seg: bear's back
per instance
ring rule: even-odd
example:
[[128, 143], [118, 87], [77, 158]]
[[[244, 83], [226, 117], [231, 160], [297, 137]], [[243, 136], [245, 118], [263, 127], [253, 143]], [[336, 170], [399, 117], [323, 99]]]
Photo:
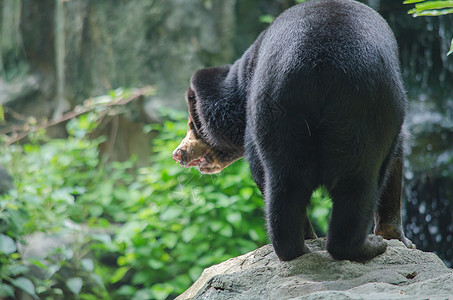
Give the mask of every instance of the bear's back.
[[[259, 118], [266, 119], [268, 123], [283, 122], [296, 124], [290, 128], [306, 128], [300, 119], [310, 124], [313, 135], [322, 140], [328, 140], [335, 136], [342, 136], [344, 132], [352, 131], [364, 136], [375, 130], [388, 133], [389, 139], [376, 135], [374, 140], [368, 139], [370, 145], [381, 143], [390, 143], [403, 121], [407, 104], [399, 67], [397, 45], [392, 32], [383, 18], [375, 11], [361, 3], [350, 0], [309, 0], [289, 9], [280, 15], [266, 31], [259, 46], [257, 62], [249, 88], [248, 107], [249, 111], [267, 112], [271, 108], [277, 108], [280, 113], [263, 113]], [[293, 129], [295, 135], [299, 134], [298, 129]]]
[[275, 72], [275, 76], [280, 77], [296, 73], [298, 69], [306, 75], [314, 71], [321, 72], [336, 71], [353, 76], [360, 76], [365, 72], [375, 69], [379, 69], [379, 74], [391, 72], [391, 76], [398, 73], [392, 72], [399, 69], [397, 46], [393, 33], [383, 18], [376, 12], [367, 6], [358, 2], [350, 0], [309, 0], [293, 7], [281, 14], [267, 30], [260, 46], [258, 68], [264, 68], [268, 71]]

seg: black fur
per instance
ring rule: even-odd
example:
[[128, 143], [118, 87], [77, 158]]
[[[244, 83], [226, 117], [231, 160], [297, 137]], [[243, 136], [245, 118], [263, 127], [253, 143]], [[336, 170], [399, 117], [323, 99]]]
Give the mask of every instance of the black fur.
[[[309, 251], [304, 242], [307, 227], [306, 208], [313, 190], [322, 184], [327, 188], [333, 200], [333, 210], [328, 233], [327, 249], [335, 259], [368, 260], [384, 252], [387, 246], [381, 238], [367, 236], [372, 224], [374, 215], [379, 205], [379, 197], [386, 189], [387, 178], [394, 163], [401, 163], [402, 128], [407, 104], [400, 73], [396, 41], [387, 23], [374, 11], [361, 3], [350, 0], [310, 0], [291, 8], [281, 14], [234, 65], [198, 70], [191, 79], [191, 89], [195, 96], [194, 107], [204, 140], [224, 154], [245, 155], [250, 164], [254, 179], [264, 196], [269, 236], [280, 259], [289, 260]], [[400, 177], [393, 182], [401, 183]], [[393, 195], [397, 202], [399, 196]]]

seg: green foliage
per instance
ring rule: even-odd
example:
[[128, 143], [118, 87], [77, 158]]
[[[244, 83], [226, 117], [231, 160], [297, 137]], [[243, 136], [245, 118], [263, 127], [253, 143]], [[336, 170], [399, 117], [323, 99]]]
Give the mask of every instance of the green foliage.
[[216, 176], [203, 176], [195, 169], [184, 169], [171, 159], [171, 152], [185, 135], [187, 115], [167, 110], [164, 114], [166, 121], [162, 124], [153, 124], [145, 129], [158, 131], [158, 137], [154, 139], [152, 163], [151, 167], [139, 169], [135, 177], [123, 191], [117, 190], [117, 197], [124, 201], [122, 215], [114, 218], [124, 223], [118, 230], [113, 242], [114, 253], [118, 255], [118, 268], [111, 279], [111, 283], [122, 285], [116, 294], [129, 298], [142, 298], [164, 299], [171, 293], [180, 293], [201, 274], [203, 268], [254, 249], [267, 241], [262, 218], [262, 202], [261, 197], [251, 178], [247, 165], [242, 162], [235, 163], [223, 174]]
[[275, 18], [274, 16], [267, 14], [263, 15], [262, 14], [259, 18], [259, 20], [260, 22], [269, 24], [273, 22]]
[[[407, 12], [415, 17], [422, 16], [437, 16], [449, 14], [453, 13], [453, 0], [440, 1], [436, 1], [428, 0], [430, 1], [422, 0], [407, 0], [402, 3], [405, 4], [415, 4], [414, 8]], [[452, 38], [450, 49], [447, 55], [453, 54], [453, 40]]]
[[[86, 244], [90, 241], [90, 237], [83, 237], [81, 227], [72, 221], [89, 221], [90, 215], [84, 211], [83, 203], [75, 200], [90, 188], [93, 189], [101, 180], [97, 168], [100, 164], [97, 146], [102, 139], [91, 140], [70, 135], [67, 140], [57, 139], [48, 139], [42, 131], [30, 135], [30, 143], [2, 148], [0, 162], [7, 167], [15, 179], [16, 189], [6, 195], [0, 196], [0, 233], [25, 244], [24, 237], [37, 232], [45, 232], [45, 238], [52, 237], [51, 243], [73, 236], [78, 236], [73, 240], [70, 248], [66, 245], [53, 249], [44, 257], [24, 259], [18, 252], [9, 253], [0, 250], [0, 259], [4, 262], [0, 271], [0, 292], [4, 288], [4, 296], [8, 296], [12, 286], [36, 298], [45, 299], [54, 299], [71, 298], [70, 294], [84, 298], [81, 289], [76, 290], [74, 282], [79, 281], [90, 282], [85, 284], [83, 292], [102, 298], [106, 293], [100, 277], [92, 273], [93, 270], [87, 269], [89, 258], [85, 257], [88, 250]], [[68, 123], [69, 128], [75, 123], [84, 124], [85, 120], [90, 118], [90, 113]], [[77, 279], [68, 282], [66, 276], [69, 271]], [[78, 129], [83, 131], [83, 125]]]
[[[135, 168], [134, 158], [124, 162], [105, 162], [96, 150], [104, 138], [90, 139], [88, 134], [96, 129], [99, 111], [94, 110], [70, 121], [67, 125], [68, 139], [49, 139], [42, 130], [29, 136], [30, 143], [0, 148], [0, 161], [15, 178], [15, 189], [0, 198], [0, 298], [11, 297], [16, 289], [41, 299], [164, 299], [182, 293], [199, 276], [204, 268], [252, 250], [268, 242], [264, 224], [262, 198], [251, 177], [248, 165], [242, 160], [235, 163], [218, 175], [202, 175], [195, 169], [184, 169], [172, 160], [171, 153], [186, 133], [187, 114], [170, 110], [162, 110], [163, 123], [147, 125], [143, 129], [157, 135], [152, 144], [153, 153], [151, 166], [144, 168]], [[30, 235], [38, 233], [57, 246], [43, 257], [22, 257], [17, 248], [17, 242], [27, 244]], [[324, 191], [319, 190], [314, 193], [310, 214], [319, 232], [326, 232], [330, 203]]]
[[0, 107], [0, 124], [4, 122], [5, 121], [4, 110], [3, 106], [1, 104]]
[[[267, 14], [263, 15], [262, 14], [259, 18], [259, 21], [263, 23], [269, 24], [273, 22], [275, 18], [274, 16]], [[306, 1], [308, 0], [296, 0], [294, 1], [296, 4], [301, 3]]]
[[408, 0], [403, 2], [403, 4], [415, 4], [415, 8], [411, 9], [408, 13], [413, 14], [414, 17], [419, 16], [435, 16], [444, 15], [448, 14], [453, 13], [453, 1], [449, 0], [445, 1], [434, 1], [428, 0], [430, 1], [422, 0]]
[[308, 207], [308, 214], [309, 216], [315, 231], [321, 235], [325, 235], [327, 231], [330, 215], [332, 204], [330, 197], [327, 191], [323, 188], [319, 188], [313, 193], [310, 204]]

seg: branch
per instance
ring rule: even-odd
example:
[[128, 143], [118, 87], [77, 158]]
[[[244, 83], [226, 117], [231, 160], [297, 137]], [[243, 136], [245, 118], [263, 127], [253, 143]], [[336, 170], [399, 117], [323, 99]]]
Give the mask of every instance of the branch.
[[[19, 141], [28, 136], [29, 133], [43, 129], [45, 129], [77, 117], [81, 115], [100, 108], [101, 106], [105, 110], [111, 107], [116, 106], [122, 106], [127, 104], [132, 101], [137, 99], [143, 96], [151, 94], [154, 92], [154, 88], [150, 86], [148, 86], [132, 91], [130, 96], [126, 98], [123, 96], [118, 97], [118, 99], [112, 101], [101, 105], [94, 103], [89, 99], [83, 102], [86, 104], [83, 106], [77, 106], [71, 111], [66, 113], [60, 118], [56, 120], [48, 121], [36, 126], [31, 126], [27, 124], [18, 128], [16, 126], [0, 131], [0, 135], [6, 135], [4, 134], [14, 133], [10, 140], [6, 142], [7, 146]], [[19, 133], [15, 131], [23, 131]]]

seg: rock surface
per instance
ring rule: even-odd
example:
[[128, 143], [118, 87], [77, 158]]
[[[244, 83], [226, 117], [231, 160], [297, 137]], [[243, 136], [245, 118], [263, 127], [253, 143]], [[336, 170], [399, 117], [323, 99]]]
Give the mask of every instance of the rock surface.
[[347, 261], [335, 261], [325, 250], [325, 238], [306, 241], [312, 252], [289, 262], [282, 262], [278, 260], [271, 245], [267, 245], [244, 255], [230, 259], [220, 264], [207, 268], [193, 286], [177, 298], [177, 300], [190, 299], [296, 299], [302, 300], [329, 299], [453, 299], [453, 270], [446, 267], [442, 261], [434, 254], [406, 248], [401, 242], [394, 240], [387, 241], [388, 247], [385, 253], [368, 262], [362, 263]]

